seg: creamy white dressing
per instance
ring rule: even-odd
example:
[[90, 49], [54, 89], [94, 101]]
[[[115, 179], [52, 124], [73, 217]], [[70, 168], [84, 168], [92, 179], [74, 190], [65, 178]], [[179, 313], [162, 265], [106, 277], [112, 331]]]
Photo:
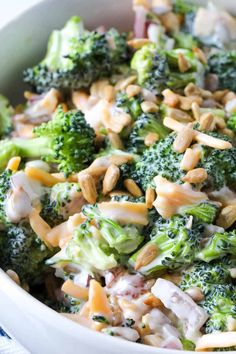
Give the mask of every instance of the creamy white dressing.
[[183, 326], [184, 333], [187, 339], [195, 341], [199, 337], [200, 333], [200, 329], [208, 318], [208, 316], [205, 311], [192, 300], [190, 296], [185, 293], [179, 288], [171, 282], [164, 279], [159, 278], [156, 282], [151, 291], [158, 298], [162, 301], [166, 308], [170, 309], [177, 317], [182, 322]]
[[103, 330], [103, 333], [110, 334], [111, 332], [114, 336], [118, 336], [123, 338], [124, 339], [134, 342], [136, 342], [139, 338], [140, 337], [137, 331], [134, 329], [127, 327], [108, 327]]
[[118, 276], [117, 280], [113, 280], [112, 286], [108, 288], [107, 289], [107, 293], [111, 295], [113, 295], [132, 298], [137, 298], [144, 290], [145, 286], [144, 279], [141, 275], [137, 274], [130, 274], [126, 273], [126, 274]]

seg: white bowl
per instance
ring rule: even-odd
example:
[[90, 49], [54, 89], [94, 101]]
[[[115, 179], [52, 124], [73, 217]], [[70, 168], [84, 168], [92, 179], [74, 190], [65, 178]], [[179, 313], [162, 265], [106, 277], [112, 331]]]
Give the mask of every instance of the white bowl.
[[[15, 102], [22, 100], [23, 87], [22, 82], [22, 70], [28, 66], [38, 62], [43, 54], [49, 33], [55, 28], [60, 28], [69, 17], [76, 14], [81, 16], [89, 28], [94, 28], [102, 24], [119, 28], [125, 30], [132, 28], [133, 17], [131, 7], [131, 0], [59, 0], [46, 0], [31, 8], [6, 26], [0, 32], [0, 46], [1, 50], [0, 63], [0, 92], [7, 95]], [[41, 303], [16, 285], [4, 272], [0, 270], [0, 323], [8, 331], [11, 336], [20, 342], [33, 354], [118, 354], [122, 353], [133, 354], [157, 353], [162, 354], [180, 354], [185, 352], [165, 349], [160, 349], [130, 342], [98, 333], [81, 326], [67, 319]], [[216, 2], [236, 11], [236, 3], [232, 0], [217, 0]]]

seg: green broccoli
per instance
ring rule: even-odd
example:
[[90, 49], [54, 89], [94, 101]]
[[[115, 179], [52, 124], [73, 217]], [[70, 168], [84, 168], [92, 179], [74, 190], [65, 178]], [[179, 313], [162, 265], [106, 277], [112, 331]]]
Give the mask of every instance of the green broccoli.
[[158, 140], [164, 138], [168, 135], [168, 129], [164, 127], [164, 126], [161, 120], [156, 114], [149, 113], [142, 113], [135, 122], [133, 126], [130, 134], [128, 140], [128, 149], [136, 153], [142, 153], [146, 146], [145, 145], [145, 137], [150, 133], [155, 133], [157, 136]]
[[14, 111], [9, 102], [7, 98], [2, 95], [0, 95], [0, 138], [9, 134], [12, 128], [12, 125], [11, 118], [14, 112]]
[[[205, 69], [204, 67], [191, 51], [184, 49], [175, 49], [171, 51], [160, 51], [155, 44], [150, 44], [144, 46], [134, 54], [131, 63], [131, 68], [137, 71], [138, 77], [138, 83], [142, 86], [158, 94], [159, 94], [166, 88], [170, 88], [176, 90], [184, 87], [191, 82], [195, 83], [199, 86], [203, 86]], [[179, 53], [183, 54], [189, 65], [189, 70], [184, 73], [180, 73], [178, 66], [178, 55]]]
[[11, 188], [11, 181], [12, 171], [10, 170], [6, 170], [0, 174], [0, 224], [2, 225], [6, 225], [10, 223], [6, 215], [5, 209], [5, 205], [6, 197], [8, 194]]
[[231, 318], [236, 319], [236, 287], [231, 284], [222, 284], [215, 286], [213, 285], [210, 295], [206, 298], [202, 305], [202, 307], [206, 310], [210, 317], [210, 318], [205, 325], [205, 329], [206, 333], [210, 333], [216, 331], [228, 331], [228, 322]]
[[45, 194], [42, 196], [41, 201], [42, 208], [41, 213], [42, 218], [52, 226], [59, 224], [75, 213], [80, 211], [80, 202], [82, 195], [80, 187], [78, 183], [63, 182], [65, 183], [59, 183], [55, 184], [52, 188], [47, 190]]
[[[208, 175], [208, 179], [204, 182], [204, 186], [209, 190], [218, 190], [225, 186], [225, 185], [234, 189], [236, 186], [236, 148], [232, 147], [231, 149], [221, 150], [216, 149], [205, 146], [202, 147], [202, 152], [200, 165], [207, 171]], [[212, 133], [208, 135], [211, 135], [220, 138], [220, 139], [229, 140], [229, 138], [224, 136], [217, 133]]]
[[185, 291], [191, 288], [197, 287], [202, 290], [205, 297], [212, 291], [214, 285], [221, 285], [226, 284], [232, 282], [232, 279], [230, 275], [230, 264], [227, 259], [222, 261], [217, 261], [210, 263], [200, 262], [194, 263], [194, 265], [182, 273], [182, 278], [180, 284], [180, 288]]
[[235, 266], [235, 260], [228, 259], [226, 258], [219, 262], [218, 260], [211, 263], [206, 263], [202, 262], [194, 264], [191, 268], [184, 271], [182, 277], [179, 287], [185, 291], [191, 288], [196, 287], [200, 289], [203, 293], [204, 297], [199, 304], [201, 306], [206, 310], [210, 317], [205, 326], [205, 332], [210, 333], [216, 331], [228, 331], [228, 321], [232, 318], [236, 319], [236, 289], [230, 274], [230, 268]]
[[233, 113], [229, 118], [227, 122], [227, 127], [233, 131], [235, 134], [236, 132], [236, 113]]
[[[155, 259], [146, 266], [142, 266], [139, 270], [142, 274], [150, 276], [168, 270], [180, 269], [189, 265], [194, 261], [196, 251], [200, 248], [201, 233], [203, 232], [203, 225], [199, 224], [194, 218], [192, 227], [188, 229], [188, 223], [189, 217], [185, 216], [180, 216], [176, 215], [169, 219], [163, 219], [161, 216], [155, 223], [150, 235], [151, 239], [148, 244], [152, 244], [157, 246], [157, 255]], [[130, 259], [130, 264], [134, 265], [140, 252], [144, 249], [142, 248], [134, 254]], [[143, 247], [147, 247], [146, 243]]]
[[91, 220], [92, 220], [96, 223], [101, 235], [111, 248], [115, 249], [119, 254], [128, 254], [136, 250], [143, 240], [143, 236], [142, 236], [140, 228], [134, 225], [130, 224], [131, 225], [120, 226], [117, 222], [110, 219], [104, 217], [99, 210], [97, 206], [89, 205], [85, 205], [82, 210], [85, 215]]
[[22, 222], [20, 225], [14, 225], [10, 224], [5, 228], [0, 237], [0, 265], [3, 270], [12, 269], [18, 274], [21, 280], [34, 284], [41, 282], [46, 269], [44, 262], [47, 257], [51, 255], [51, 252], [34, 233], [30, 226], [27, 222]]
[[236, 66], [236, 50], [228, 51], [223, 50], [219, 50], [213, 54], [208, 58], [208, 64], [209, 72], [217, 75], [219, 83], [219, 89], [228, 89], [234, 91], [236, 91], [236, 82], [235, 78]]
[[142, 111], [141, 104], [144, 100], [141, 94], [134, 97], [129, 98], [127, 94], [126, 93], [121, 91], [121, 92], [118, 93], [116, 97], [116, 105], [119, 109], [120, 108], [131, 116], [134, 121], [142, 114]]
[[83, 113], [79, 111], [75, 112], [76, 111], [63, 112], [60, 107], [56, 112], [52, 120], [37, 127], [34, 132], [36, 136], [36, 138], [25, 140], [27, 139], [14, 138], [10, 141], [6, 140], [2, 142], [3, 150], [0, 151], [0, 159], [4, 166], [13, 155], [18, 155], [24, 158], [35, 158], [40, 157], [44, 159], [45, 161], [58, 164], [58, 169], [68, 175], [73, 172], [77, 172], [86, 167], [93, 160], [95, 132], [86, 122]]
[[187, 33], [180, 31], [173, 34], [173, 38], [175, 39], [175, 48], [181, 48], [185, 49], [192, 50], [193, 48], [198, 46], [198, 44], [197, 40], [193, 38], [193, 36], [189, 33]]
[[114, 28], [103, 34], [95, 32], [97, 31], [89, 32], [84, 30], [83, 25], [79, 17], [72, 17], [61, 31], [54, 31], [49, 39], [47, 52], [45, 57], [39, 64], [32, 68], [25, 70], [24, 75], [24, 81], [32, 86], [39, 93], [44, 92], [53, 87], [63, 90], [74, 89], [78, 89], [82, 87], [89, 87], [92, 82], [102, 77], [107, 77], [114, 73], [118, 72], [122, 69], [122, 65], [127, 63], [129, 59], [129, 49], [126, 43], [126, 34], [119, 34]]
[[189, 13], [194, 12], [196, 11], [198, 7], [197, 6], [193, 1], [179, 0], [173, 0], [173, 11], [176, 13], [180, 14], [185, 15]]
[[131, 171], [127, 171], [127, 174], [130, 173], [130, 177], [134, 179], [145, 191], [149, 186], [153, 186], [153, 178], [158, 175], [162, 176], [173, 182], [180, 181], [183, 176], [184, 176], [184, 172], [180, 170], [180, 164], [184, 154], [180, 154], [174, 151], [173, 147], [173, 143], [175, 138], [175, 134], [170, 134], [164, 139], [156, 143], [148, 149], [144, 150], [143, 154], [141, 156], [140, 160], [138, 160], [135, 166], [132, 165]]
[[85, 270], [92, 275], [97, 272], [110, 269], [117, 266], [117, 262], [115, 258], [115, 252], [110, 248], [108, 244], [103, 238], [99, 236], [99, 232], [94, 226], [90, 225], [88, 221], [87, 221], [82, 224], [75, 230], [73, 234], [73, 238], [68, 242], [64, 249], [50, 259], [46, 262], [47, 264], [55, 267], [59, 266], [60, 267], [64, 265], [73, 263]]
[[10, 158], [14, 157], [19, 155], [19, 148], [14, 144], [12, 140], [8, 139], [3, 139], [5, 140], [0, 140], [0, 172], [4, 170], [6, 167]]
[[199, 204], [195, 205], [187, 206], [181, 208], [179, 212], [182, 214], [191, 215], [199, 219], [203, 222], [205, 223], [212, 224], [214, 221], [216, 217], [219, 208], [216, 204], [206, 201], [208, 202], [203, 202]]
[[236, 254], [236, 230], [220, 233], [218, 232], [214, 234], [211, 237], [201, 250], [196, 256], [199, 259], [205, 262], [211, 262], [212, 260], [221, 258], [226, 255], [231, 255], [235, 256]]

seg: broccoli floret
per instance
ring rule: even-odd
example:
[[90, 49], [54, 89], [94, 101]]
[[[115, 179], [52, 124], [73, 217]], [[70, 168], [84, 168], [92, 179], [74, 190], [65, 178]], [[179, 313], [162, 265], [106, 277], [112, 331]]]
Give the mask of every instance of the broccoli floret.
[[[144, 87], [158, 94], [160, 94], [166, 87], [176, 90], [184, 87], [191, 82], [195, 83], [199, 86], [203, 86], [204, 72], [204, 67], [194, 55], [191, 51], [183, 49], [175, 49], [171, 51], [160, 51], [155, 44], [150, 44], [144, 46], [134, 54], [131, 63], [131, 68], [137, 71], [139, 84]], [[179, 53], [183, 54], [189, 65], [189, 70], [184, 73], [180, 73], [178, 66], [178, 55]]]
[[227, 127], [233, 131], [235, 134], [236, 132], [236, 115], [234, 112], [230, 117], [227, 122]]
[[[168, 270], [180, 269], [192, 263], [195, 257], [195, 253], [199, 248], [203, 226], [194, 220], [191, 229], [188, 226], [189, 217], [185, 216], [173, 216], [172, 218], [168, 219], [159, 218], [154, 225], [150, 235], [151, 239], [148, 244], [156, 245], [158, 250], [156, 258], [147, 265], [140, 268], [138, 271], [145, 275], [151, 275]], [[134, 265], [140, 252], [144, 249], [142, 248], [130, 258], [130, 264]], [[143, 246], [147, 248], [147, 244]]]
[[9, 224], [2, 233], [0, 237], [1, 248], [0, 255], [0, 265], [4, 270], [11, 269], [15, 271], [19, 276], [21, 280], [34, 284], [42, 281], [42, 277], [46, 270], [44, 262], [47, 257], [51, 255], [51, 252], [35, 234], [28, 223], [24, 222], [18, 225]]
[[193, 3], [195, 2], [183, 0], [174, 0], [173, 3], [173, 11], [180, 14], [185, 15], [192, 12], [195, 12], [197, 9], [198, 8], [196, 4]]
[[191, 215], [199, 219], [205, 223], [212, 224], [214, 224], [213, 223], [215, 219], [219, 208], [216, 204], [209, 202], [204, 202], [199, 204], [190, 206], [182, 207], [180, 211], [181, 214]]
[[166, 178], [171, 181], [175, 182], [179, 180], [184, 176], [184, 172], [180, 168], [180, 163], [183, 157], [183, 154], [180, 154], [174, 151], [173, 147], [173, 143], [175, 138], [175, 134], [170, 134], [164, 139], [156, 143], [148, 149], [146, 149], [140, 159], [132, 170], [127, 172], [131, 174], [131, 178], [132, 178], [141, 186], [143, 190], [146, 190], [149, 186], [153, 186], [153, 178], [158, 175]]
[[209, 262], [215, 259], [217, 259], [221, 258], [226, 255], [231, 255], [235, 256], [236, 254], [236, 230], [220, 233], [219, 232], [214, 234], [208, 241], [202, 250], [198, 253], [197, 258], [205, 262]]
[[236, 287], [231, 284], [222, 284], [215, 286], [213, 285], [210, 295], [205, 300], [202, 305], [209, 315], [210, 319], [205, 323], [205, 329], [206, 333], [210, 333], [216, 331], [228, 331], [228, 322], [231, 318], [236, 319]]
[[[40, 157], [48, 162], [58, 164], [58, 169], [68, 175], [73, 172], [77, 172], [86, 167], [92, 161], [94, 152], [94, 141], [95, 135], [94, 131], [86, 122], [83, 113], [79, 111], [75, 111], [63, 112], [61, 108], [59, 108], [50, 122], [44, 123], [35, 129], [36, 138], [25, 140], [27, 139], [16, 138], [11, 140], [10, 143], [14, 152], [17, 151], [19, 156], [26, 158], [35, 158]], [[7, 161], [12, 155], [12, 151], [8, 148], [8, 159], [3, 156]], [[2, 150], [0, 153], [0, 160], [2, 155]], [[9, 142], [7, 140], [6, 145], [8, 146]]]
[[236, 50], [229, 51], [221, 50], [220, 50], [211, 55], [208, 59], [208, 62], [209, 72], [217, 75], [219, 83], [219, 89], [228, 89], [234, 91], [236, 91], [236, 82], [235, 78], [236, 66]]
[[39, 64], [32, 68], [25, 70], [24, 75], [24, 80], [32, 86], [39, 93], [44, 92], [53, 87], [63, 90], [74, 89], [78, 89], [82, 87], [89, 87], [92, 82], [102, 77], [107, 77], [113, 73], [121, 71], [121, 66], [129, 61], [129, 49], [126, 43], [126, 34], [119, 34], [114, 28], [103, 34], [95, 31], [91, 32], [85, 31], [79, 17], [72, 17], [61, 31], [54, 31], [49, 39], [47, 52], [45, 57]]
[[145, 145], [145, 140], [146, 136], [150, 133], [154, 133], [157, 135], [157, 139], [161, 139], [165, 138], [168, 134], [169, 133], [168, 129], [164, 126], [160, 118], [155, 114], [150, 113], [148, 114], [142, 113], [135, 122], [132, 128], [132, 130], [129, 136], [128, 147], [128, 149], [136, 153], [142, 153], [146, 146]]
[[[218, 190], [225, 186], [225, 185], [234, 189], [236, 186], [236, 150], [235, 146], [230, 149], [221, 150], [215, 149], [205, 146], [203, 146], [202, 149], [201, 162], [201, 166], [207, 171], [208, 175], [208, 179], [204, 183], [205, 187], [209, 190]], [[221, 139], [230, 140], [224, 136], [214, 133], [209, 134]]]
[[0, 95], [0, 138], [9, 134], [12, 128], [12, 124], [11, 119], [12, 116], [14, 111], [9, 102], [7, 98], [2, 95]]
[[182, 275], [182, 279], [180, 284], [180, 288], [185, 291], [191, 288], [195, 287], [200, 288], [205, 296], [206, 296], [211, 292], [214, 285], [230, 283], [231, 281], [230, 271], [230, 267], [227, 261], [223, 262], [218, 262], [218, 261], [211, 263], [199, 262], [194, 264], [194, 266], [184, 271]]
[[136, 120], [142, 113], [141, 103], [144, 101], [143, 97], [140, 95], [134, 96], [136, 97], [131, 97], [129, 98], [127, 94], [124, 92], [119, 92], [116, 97], [116, 105], [117, 107], [122, 109], [123, 110], [127, 113], [130, 114], [133, 120]]
[[110, 269], [116, 266], [117, 262], [115, 258], [115, 252], [110, 248], [108, 244], [99, 234], [99, 230], [90, 224], [89, 224], [88, 220], [82, 224], [75, 230], [73, 234], [73, 238], [68, 242], [64, 249], [57, 254], [46, 262], [47, 264], [55, 267], [73, 263], [85, 270], [92, 275], [97, 272]]
[[10, 170], [6, 170], [0, 174], [0, 224], [5, 225], [9, 223], [9, 221], [6, 215], [5, 208], [5, 204], [6, 198], [11, 187], [11, 181], [12, 171]]
[[192, 50], [192, 48], [199, 46], [197, 40], [193, 38], [193, 37], [190, 33], [186, 33], [181, 31], [178, 32], [174, 33], [173, 37], [175, 40], [175, 48], [181, 48], [185, 49]]
[[80, 311], [83, 304], [83, 302], [77, 298], [75, 298], [67, 294], [64, 294], [64, 297], [63, 302], [57, 310], [59, 311], [57, 312], [69, 313], [76, 314]]
[[52, 226], [54, 226], [60, 223], [65, 220], [70, 216], [80, 211], [80, 201], [82, 197], [80, 187], [78, 183], [63, 182], [65, 183], [57, 183], [42, 196], [41, 201], [42, 208], [41, 213], [42, 218]]
[[191, 288], [196, 287], [202, 290], [204, 296], [203, 300], [198, 304], [203, 307], [210, 316], [209, 320], [205, 323], [205, 331], [208, 333], [216, 331], [228, 331], [228, 320], [232, 318], [236, 319], [236, 291], [235, 284], [234, 286], [230, 274], [230, 268], [235, 265], [235, 261], [226, 258], [219, 262], [217, 261], [208, 264], [203, 262], [198, 263], [183, 273], [180, 288], [185, 291]]
[[140, 228], [134, 225], [130, 224], [131, 225], [120, 226], [117, 222], [107, 218], [105, 218], [99, 210], [97, 206], [89, 205], [85, 205], [83, 208], [83, 213], [91, 220], [95, 222], [100, 232], [102, 237], [104, 238], [111, 248], [113, 248], [120, 254], [128, 254], [136, 250], [143, 240], [143, 236], [141, 235]]

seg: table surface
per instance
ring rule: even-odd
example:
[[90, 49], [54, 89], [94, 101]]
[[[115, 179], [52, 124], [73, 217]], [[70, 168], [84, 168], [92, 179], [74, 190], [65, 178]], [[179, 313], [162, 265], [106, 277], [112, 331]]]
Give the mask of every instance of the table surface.
[[1, 7], [0, 16], [0, 27], [4, 26], [4, 25], [16, 16], [18, 15], [26, 9], [31, 6], [35, 4], [41, 0], [6, 0], [8, 1], [3, 1], [3, 3]]

